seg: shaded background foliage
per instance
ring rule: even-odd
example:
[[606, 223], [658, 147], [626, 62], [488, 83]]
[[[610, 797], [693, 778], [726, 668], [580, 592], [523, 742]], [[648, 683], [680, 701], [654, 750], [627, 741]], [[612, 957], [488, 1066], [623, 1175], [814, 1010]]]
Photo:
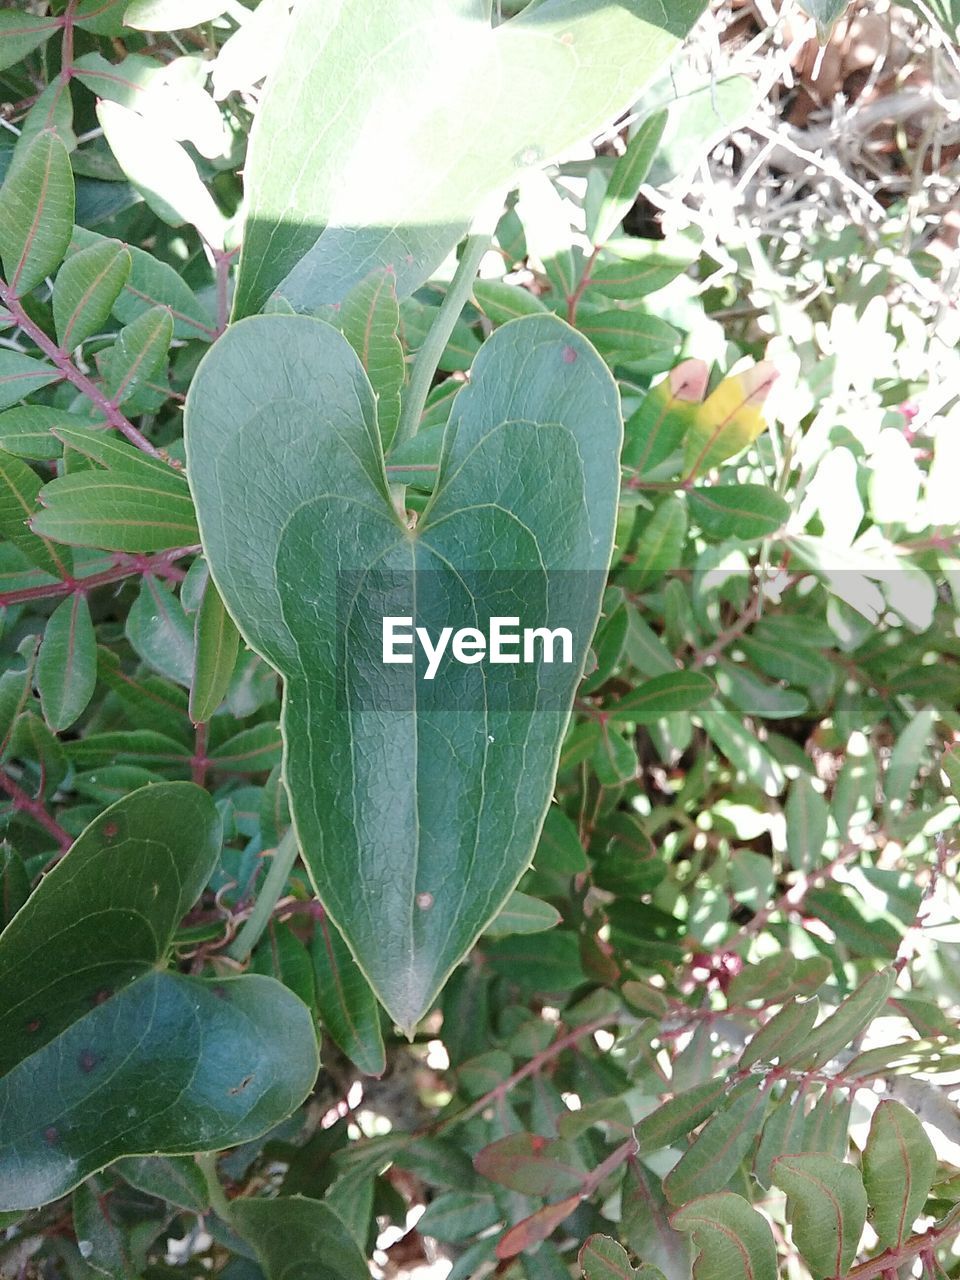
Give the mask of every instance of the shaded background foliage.
[[[23, 208], [43, 206], [54, 247], [6, 301], [0, 344], [0, 568], [4, 922], [42, 920], [59, 882], [39, 876], [95, 821], [64, 867], [107, 856], [137, 787], [193, 782], [212, 796], [215, 863], [196, 853], [201, 896], [173, 926], [170, 982], [234, 982], [241, 967], [280, 983], [307, 1004], [321, 1033], [322, 1070], [306, 1104], [228, 1152], [229, 1126], [176, 1147], [212, 1154], [121, 1158], [32, 1214], [10, 1196], [0, 1266], [9, 1276], [322, 1275], [453, 1275], [690, 1277], [958, 1275], [957, 944], [958, 631], [957, 82], [957, 13], [948, 1], [807, 6], [822, 27], [841, 19], [823, 48], [801, 10], [764, 1], [716, 4], [628, 119], [510, 197], [469, 304], [447, 344], [419, 433], [388, 456], [413, 508], [425, 501], [450, 400], [490, 331], [516, 315], [552, 309], [593, 341], [619, 380], [627, 421], [621, 518], [603, 617], [562, 758], [554, 805], [521, 892], [453, 978], [411, 1046], [394, 1035], [289, 854], [274, 673], [241, 645], [207, 580], [182, 463], [181, 406], [200, 357], [226, 326], [239, 232], [240, 170], [262, 78], [278, 55], [287, 5], [84, 0], [79, 5], [0, 9], [4, 127], [0, 137], [0, 249], [8, 274]], [[352, 341], [370, 325], [388, 372], [419, 349], [453, 272], [447, 261], [430, 284], [399, 304], [372, 278], [332, 318]], [[150, 949], [123, 956], [117, 985], [90, 989], [100, 1018], [153, 981]], [[151, 918], [114, 875], [86, 894]], [[284, 875], [267, 929], [246, 929], [276, 868]], [[70, 948], [57, 947], [56, 978], [71, 990]], [[172, 826], [160, 862], [190, 842]], [[96, 1080], [96, 1062], [79, 1046], [78, 1075]], [[9, 1145], [15, 1108], [0, 1113], [0, 1143]], [[246, 1069], [225, 1082], [244, 1103]]]

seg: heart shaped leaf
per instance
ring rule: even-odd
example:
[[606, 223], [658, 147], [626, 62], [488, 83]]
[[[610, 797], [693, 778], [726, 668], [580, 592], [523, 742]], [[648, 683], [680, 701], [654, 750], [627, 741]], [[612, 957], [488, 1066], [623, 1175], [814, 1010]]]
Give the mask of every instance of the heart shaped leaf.
[[290, 1113], [311, 1089], [317, 1070], [316, 1041], [309, 1010], [279, 983], [256, 975], [210, 982], [162, 970], [176, 925], [207, 882], [220, 853], [221, 823], [211, 797], [188, 782], [143, 787], [107, 809], [88, 827], [0, 935], [0, 1210], [23, 1209], [50, 1202], [120, 1156], [216, 1149], [257, 1137]]
[[[561, 740], [598, 612], [612, 546], [622, 425], [615, 385], [596, 353], [582, 337], [553, 316], [524, 317], [503, 327], [484, 345], [450, 415], [434, 495], [414, 530], [398, 518], [385, 479], [373, 392], [355, 353], [335, 329], [313, 318], [272, 314], [233, 326], [204, 359], [188, 399], [186, 428], [188, 470], [211, 574], [248, 643], [285, 676], [286, 777], [298, 839], [319, 894], [379, 998], [399, 1024], [409, 1030], [424, 1014], [451, 971], [503, 905], [531, 858], [551, 795]], [[568, 628], [570, 649], [551, 664], [544, 645], [530, 663], [494, 665], [445, 660], [428, 680], [420, 653], [415, 666], [383, 663], [383, 617], [410, 617], [436, 641], [444, 626], [484, 628], [492, 618], [522, 615], [523, 628]]]
[[[309, 0], [297, 6], [280, 66], [269, 82], [252, 136], [246, 177], [249, 211], [235, 301], [237, 317], [257, 311], [276, 288], [299, 310], [338, 301], [373, 268], [394, 268], [399, 297], [414, 291], [451, 251], [486, 198], [514, 187], [525, 170], [543, 165], [605, 125], [637, 98], [639, 89], [662, 66], [705, 6], [696, 0], [547, 0], [496, 29], [490, 25], [490, 6], [479, 0], [396, 0], [388, 6], [361, 6]], [[470, 120], [473, 141], [466, 147], [458, 121]]]

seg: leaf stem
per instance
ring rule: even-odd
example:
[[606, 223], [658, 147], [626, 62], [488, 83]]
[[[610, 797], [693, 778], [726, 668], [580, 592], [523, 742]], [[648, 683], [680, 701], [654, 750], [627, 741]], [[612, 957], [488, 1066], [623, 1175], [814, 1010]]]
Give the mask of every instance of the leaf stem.
[[605, 1014], [572, 1029], [559, 1037], [486, 1093], [463, 1109], [437, 1123], [428, 1131], [432, 1136], [436, 1136], [482, 1112], [491, 1103], [501, 1099], [523, 1080], [539, 1073], [547, 1064], [566, 1050], [600, 1030], [625, 1020], [625, 1014], [619, 1012], [611, 1014]]
[[266, 928], [282, 892], [299, 851], [295, 834], [291, 825], [287, 830], [275, 850], [266, 876], [252, 911], [234, 940], [226, 949], [226, 955], [241, 963], [246, 961]]
[[128, 577], [151, 573], [157, 576], [172, 579], [182, 578], [182, 571], [174, 568], [173, 561], [201, 551], [199, 544], [148, 555], [119, 553], [112, 567], [80, 578], [72, 577], [48, 584], [22, 588], [0, 593], [0, 608], [43, 599], [55, 599], [77, 592], [86, 592], [100, 586], [116, 583]]
[[230, 1224], [232, 1217], [231, 1205], [220, 1182], [217, 1170], [217, 1152], [207, 1152], [196, 1155], [196, 1162], [204, 1177], [212, 1209], [225, 1223]]
[[48, 812], [41, 801], [30, 796], [4, 770], [0, 770], [0, 787], [12, 800], [14, 808], [29, 815], [57, 842], [61, 852], [66, 852], [73, 843], [73, 838]]
[[146, 454], [164, 461], [169, 461], [122, 412], [73, 362], [68, 353], [59, 347], [28, 315], [15, 291], [4, 281], [0, 280], [0, 299], [17, 325], [50, 360], [69, 382], [82, 392], [103, 415], [109, 424], [117, 430], [131, 443]]
[[458, 266], [441, 305], [437, 316], [415, 358], [410, 383], [403, 398], [401, 414], [393, 442], [394, 448], [412, 438], [416, 434], [439, 362], [463, 308], [469, 299], [474, 281], [482, 259], [490, 244], [491, 234], [478, 233], [467, 236]]

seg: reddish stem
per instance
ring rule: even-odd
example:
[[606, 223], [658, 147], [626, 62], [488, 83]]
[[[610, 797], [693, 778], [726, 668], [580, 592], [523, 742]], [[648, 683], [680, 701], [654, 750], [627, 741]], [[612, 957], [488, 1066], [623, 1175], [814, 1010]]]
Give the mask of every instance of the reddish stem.
[[96, 385], [75, 366], [68, 353], [61, 349], [27, 314], [14, 290], [4, 281], [0, 279], [0, 298], [19, 328], [23, 331], [73, 385], [86, 396], [104, 416], [107, 422], [118, 431], [131, 443], [146, 454], [165, 461], [170, 461], [147, 438]]
[[483, 1111], [486, 1107], [502, 1098], [523, 1080], [538, 1073], [546, 1065], [561, 1053], [597, 1031], [619, 1021], [623, 1014], [615, 1013], [602, 1016], [569, 1031], [533, 1057], [496, 1086], [459, 1112], [434, 1126], [431, 1132], [437, 1135]]
[[214, 336], [219, 337], [226, 330], [229, 320], [230, 303], [229, 298], [229, 279], [231, 263], [239, 250], [235, 248], [230, 250], [213, 250], [215, 266], [217, 302], [217, 323]]
[[111, 568], [80, 578], [69, 577], [47, 585], [22, 588], [0, 593], [0, 608], [37, 600], [58, 598], [77, 592], [86, 592], [97, 587], [114, 583], [129, 577], [149, 573], [169, 579], [180, 580], [184, 574], [172, 564], [174, 560], [197, 553], [202, 549], [197, 545], [169, 550], [151, 555], [118, 555], [115, 563]]
[[592, 272], [600, 252], [600, 246], [596, 246], [588, 259], [583, 273], [573, 293], [567, 297], [567, 320], [570, 325], [574, 325], [576, 320], [578, 305], [592, 280]]
[[5, 791], [12, 801], [15, 809], [29, 815], [53, 837], [62, 852], [66, 852], [73, 842], [73, 838], [48, 812], [41, 801], [30, 796], [4, 770], [0, 770], [0, 787]]

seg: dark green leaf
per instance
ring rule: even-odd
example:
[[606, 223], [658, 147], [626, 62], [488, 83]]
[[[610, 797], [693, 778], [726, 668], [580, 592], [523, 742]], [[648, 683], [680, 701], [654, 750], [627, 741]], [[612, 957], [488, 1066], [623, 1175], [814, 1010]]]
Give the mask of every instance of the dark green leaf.
[[[66, 255], [74, 221], [74, 181], [67, 150], [54, 131], [39, 132], [17, 161], [0, 188], [0, 252], [7, 284], [16, 295], [26, 294], [58, 267]], [[35, 18], [34, 24], [43, 29], [43, 19]]]
[[318, 921], [311, 948], [316, 982], [318, 1011], [322, 1026], [335, 1042], [365, 1075], [382, 1076], [386, 1066], [385, 1050], [381, 1028], [379, 1006], [368, 984], [339, 933], [329, 921], [322, 919]]
[[57, 335], [61, 346], [72, 350], [101, 329], [108, 318], [131, 270], [131, 259], [128, 249], [114, 241], [104, 241], [70, 256], [58, 272], [53, 295], [53, 309]]
[[49, 365], [19, 352], [3, 348], [0, 352], [0, 409], [5, 409], [23, 399], [33, 392], [61, 378], [60, 372]]
[[196, 617], [194, 644], [194, 668], [190, 691], [189, 711], [191, 719], [196, 723], [208, 720], [222, 703], [235, 668], [239, 645], [239, 634], [212, 580], [208, 577], [204, 590], [202, 601]]
[[[554, 317], [526, 317], [495, 333], [485, 345], [451, 413], [437, 490], [414, 535], [400, 524], [389, 498], [377, 437], [372, 389], [354, 353], [335, 329], [309, 318], [274, 315], [235, 324], [215, 346], [194, 380], [187, 406], [188, 465], [210, 571], [248, 643], [287, 676], [285, 727], [287, 782], [304, 854], [328, 910], [388, 1011], [406, 1029], [419, 1020], [468, 946], [502, 907], [530, 859], [551, 794], [556, 754], [596, 613], [613, 536], [620, 423], [613, 383], [588, 345]], [[431, 701], [393, 723], [398, 762], [418, 738], [418, 771], [383, 769], [384, 727], [375, 705], [386, 694], [379, 619], [356, 620], [353, 658], [381, 674], [344, 692], [344, 665], [330, 661], [338, 643], [337, 571], [385, 563], [402, 570], [428, 569], [432, 590], [418, 597], [417, 611], [430, 609], [435, 590], [452, 590], [473, 617], [497, 611], [496, 580], [489, 575], [463, 593], [462, 576], [489, 564], [507, 564], [531, 577], [523, 595], [536, 601], [548, 572], [568, 570], [562, 611], [575, 625], [580, 652], [571, 665], [521, 665], [506, 676], [519, 697], [518, 674], [541, 713], [534, 716], [487, 711], [477, 697], [481, 678], [496, 701], [498, 669], [446, 666], [428, 693]], [[360, 823], [333, 798], [342, 774], [369, 760], [351, 785]], [[385, 874], [393, 890], [365, 902], [354, 892], [355, 880], [376, 884]], [[448, 808], [473, 792], [479, 801], [474, 818], [465, 823]], [[377, 610], [377, 592], [356, 598], [354, 608]], [[534, 490], [522, 478], [532, 466], [545, 478]], [[536, 625], [552, 625], [546, 599]], [[558, 503], [566, 510], [562, 534], [554, 519]], [[541, 701], [556, 685], [556, 711]], [[240, 504], [248, 513], [241, 527], [232, 516]], [[264, 481], [251, 491], [251, 472]], [[459, 708], [455, 723], [444, 708]], [[591, 441], [584, 454], [574, 442]]]
[[37, 661], [36, 676], [44, 717], [51, 729], [58, 732], [70, 727], [85, 710], [95, 691], [97, 676], [97, 657], [96, 640], [86, 596], [78, 592], [64, 600], [52, 614], [46, 626]]
[[253, 1245], [268, 1280], [369, 1280], [369, 1271], [361, 1253], [343, 1222], [331, 1208], [323, 1202], [298, 1196], [287, 1196], [273, 1200], [245, 1198], [234, 1203], [232, 1215], [240, 1232]]
[[678, 671], [657, 676], [646, 681], [605, 710], [608, 717], [612, 722], [623, 721], [646, 725], [679, 711], [694, 709], [710, 699], [716, 691], [712, 681], [704, 674], [693, 671]]
[[143, 788], [101, 813], [43, 881], [0, 938], [0, 1073], [0, 1100], [6, 1117], [0, 1155], [0, 1206], [29, 1207], [58, 1198], [90, 1174], [122, 1155], [216, 1149], [257, 1136], [291, 1112], [312, 1085], [316, 1070], [315, 1038], [308, 1011], [278, 983], [255, 976], [208, 982], [162, 970], [176, 923], [202, 890], [220, 855], [220, 821], [210, 797], [189, 783], [172, 783]]
[[754, 540], [769, 536], [778, 531], [788, 519], [791, 510], [785, 500], [765, 486], [750, 484], [715, 485], [693, 489], [688, 493], [688, 501], [692, 517], [707, 536], [719, 538], [734, 538], [742, 540]]
[[638, 194], [650, 171], [667, 122], [667, 111], [661, 111], [648, 118], [637, 128], [624, 153], [617, 161], [601, 203], [596, 225], [591, 233], [595, 244], [604, 244], [610, 238], [636, 200]]
[[105, 362], [104, 377], [105, 390], [112, 403], [121, 404], [131, 398], [157, 375], [165, 359], [173, 334], [173, 321], [168, 308], [158, 306], [147, 311], [122, 329]]

